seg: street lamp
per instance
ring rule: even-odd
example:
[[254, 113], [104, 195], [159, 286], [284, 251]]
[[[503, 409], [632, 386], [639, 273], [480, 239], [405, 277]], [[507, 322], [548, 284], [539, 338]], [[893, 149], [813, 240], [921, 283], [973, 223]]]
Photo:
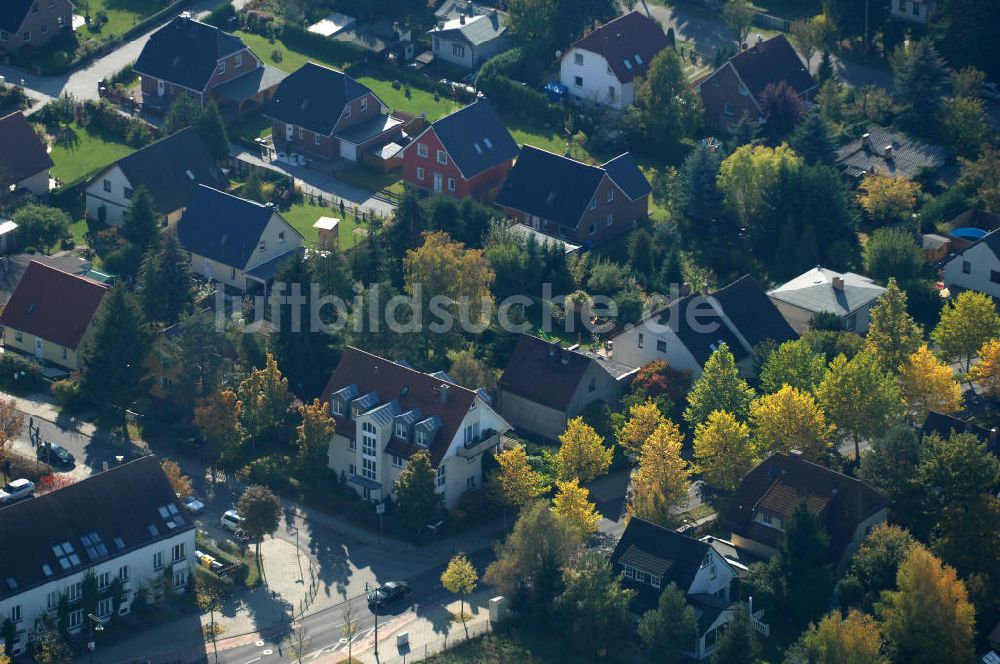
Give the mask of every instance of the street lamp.
[[378, 542], [380, 546], [382, 544], [383, 530], [383, 515], [385, 511], [385, 502], [377, 502], [376, 505], [376, 512], [379, 518], [379, 537]]
[[[377, 588], [374, 594], [374, 613], [375, 617], [374, 634], [374, 655], [377, 661], [379, 656], [378, 647], [378, 636], [379, 598], [377, 594]], [[372, 597], [368, 595], [369, 589], [369, 585], [366, 580], [365, 587], [366, 598], [370, 599]]]
[[96, 648], [96, 633], [104, 631], [104, 623], [100, 618], [93, 614], [88, 614], [87, 617], [90, 622], [91, 630], [91, 640], [87, 643], [89, 663], [93, 664], [93, 654]]

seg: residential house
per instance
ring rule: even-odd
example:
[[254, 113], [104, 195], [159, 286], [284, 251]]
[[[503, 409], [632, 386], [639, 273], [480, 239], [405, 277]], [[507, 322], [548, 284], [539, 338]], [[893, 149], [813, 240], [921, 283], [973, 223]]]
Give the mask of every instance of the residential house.
[[[67, 620], [67, 624], [57, 626], [73, 635], [90, 633], [92, 626], [88, 612], [103, 622], [129, 613], [141, 592], [148, 602], [157, 602], [169, 593], [182, 593], [194, 578], [195, 524], [185, 512], [155, 456], [147, 456], [111, 468], [44, 495], [14, 503], [0, 509], [4, 535], [0, 540], [0, 560], [4, 561], [0, 586], [0, 618], [11, 621], [16, 631], [11, 656], [27, 654], [40, 626], [49, 621]], [[84, 586], [89, 578], [96, 580], [97, 594], [96, 607], [85, 607]], [[62, 619], [60, 605], [68, 600], [68, 613]]]
[[494, 8], [495, 3], [491, 4], [478, 3], [473, 0], [443, 0], [434, 11], [435, 20], [439, 22], [447, 21], [464, 15], [466, 17], [486, 14]]
[[628, 108], [634, 103], [636, 80], [644, 78], [652, 61], [668, 44], [667, 37], [658, 23], [643, 13], [632, 11], [599, 27], [572, 44], [561, 57], [560, 80], [572, 96], [585, 101], [620, 110]]
[[192, 271], [210, 281], [214, 281], [241, 291], [267, 288], [281, 264], [295, 253], [301, 251], [304, 243], [304, 237], [281, 216], [272, 204], [262, 204], [235, 196], [200, 184], [190, 204], [177, 224], [177, 239], [191, 257]]
[[484, 62], [495, 55], [509, 48], [510, 44], [505, 23], [505, 16], [494, 8], [485, 13], [479, 14], [462, 12], [456, 17], [443, 21], [427, 33], [431, 36], [432, 50], [435, 58], [469, 69], [476, 69]]
[[762, 286], [754, 279], [747, 275], [713, 293], [702, 294], [694, 293], [678, 299], [631, 328], [623, 330], [612, 339], [612, 357], [618, 362], [631, 366], [641, 367], [657, 360], [666, 361], [672, 368], [691, 372], [694, 377], [700, 375], [703, 365], [724, 342], [732, 353], [742, 374], [751, 375], [760, 344], [769, 341], [779, 344], [798, 336], [767, 297]]
[[21, 248], [20, 235], [18, 231], [18, 224], [8, 219], [0, 218], [0, 255], [6, 255]]
[[974, 435], [978, 440], [986, 445], [988, 451], [1000, 458], [1000, 438], [996, 427], [988, 429], [976, 423], [975, 418], [971, 418], [964, 420], [953, 415], [949, 415], [930, 410], [920, 430], [921, 435], [936, 434], [946, 440], [956, 433], [968, 433]]
[[703, 103], [706, 123], [710, 127], [726, 130], [740, 120], [745, 113], [761, 123], [765, 119], [760, 97], [769, 84], [776, 85], [783, 81], [797, 92], [800, 97], [807, 97], [817, 85], [806, 67], [783, 33], [741, 51], [698, 84], [698, 91]]
[[865, 276], [849, 272], [841, 273], [818, 266], [769, 291], [767, 295], [796, 332], [801, 334], [808, 330], [813, 316], [822, 313], [833, 314], [841, 319], [846, 330], [865, 334], [869, 327], [872, 308], [886, 289]]
[[422, 373], [401, 362], [394, 362], [348, 346], [322, 394], [322, 402], [330, 404], [330, 412], [336, 422], [336, 432], [329, 445], [329, 467], [343, 477], [363, 498], [379, 502], [394, 496], [395, 484], [407, 460], [416, 452], [426, 450], [437, 475], [436, 486], [446, 508], [454, 508], [465, 492], [483, 486], [483, 456], [496, 452], [501, 443], [501, 438], [511, 427], [493, 408], [484, 392], [471, 390], [456, 384], [444, 373]]
[[123, 158], [95, 176], [85, 190], [88, 218], [119, 227], [130, 207], [134, 191], [142, 186], [152, 195], [155, 211], [164, 226], [174, 227], [193, 197], [198, 186], [203, 184], [218, 189], [227, 189], [229, 180], [217, 165], [206, 145], [195, 128], [187, 127]]
[[568, 421], [580, 415], [593, 402], [602, 402], [611, 406], [616, 405], [638, 369], [575, 347], [564, 349], [559, 342], [549, 342], [528, 334], [523, 334], [509, 359], [498, 385], [498, 403], [500, 414], [515, 427], [530, 434], [555, 441], [565, 430]]
[[265, 116], [272, 121], [274, 145], [279, 154], [300, 154], [323, 161], [346, 160], [356, 163], [362, 154], [370, 149], [399, 139], [404, 121], [388, 114], [385, 104], [368, 88], [343, 72], [310, 62], [304, 65], [286, 78], [279, 87], [270, 104], [265, 110]]
[[[696, 641], [688, 645], [688, 655], [699, 661], [708, 658], [714, 651], [727, 623], [734, 619], [736, 570], [709, 544], [634, 516], [629, 521], [610, 558], [613, 573], [620, 576], [623, 587], [633, 590], [637, 593], [630, 603], [630, 611], [634, 620], [638, 620], [645, 612], [656, 609], [663, 589], [673, 583], [683, 595], [694, 611], [698, 624], [698, 635]], [[758, 611], [754, 617], [754, 625], [765, 629], [759, 619], [763, 614]]]
[[75, 5], [69, 0], [3, 0], [0, 4], [0, 53], [14, 53], [26, 48], [40, 48], [53, 39], [72, 29], [72, 17]]
[[410, 27], [388, 18], [383, 18], [368, 22], [354, 21], [332, 35], [332, 39], [339, 42], [347, 43], [372, 54], [398, 64], [408, 62], [414, 57], [415, 48]]
[[581, 245], [591, 246], [609, 240], [630, 230], [638, 223], [647, 219], [651, 187], [630, 153], [625, 153], [599, 166], [594, 166], [525, 144], [496, 201], [506, 217], [557, 238]]
[[80, 369], [80, 354], [81, 346], [104, 297], [110, 289], [107, 285], [86, 277], [68, 273], [33, 260], [28, 266], [0, 315], [0, 326], [5, 350], [18, 352], [71, 371]]
[[49, 170], [53, 164], [46, 145], [39, 136], [20, 110], [0, 118], [0, 194], [25, 190], [37, 195], [48, 194], [50, 186], [50, 175]]
[[992, 231], [948, 258], [944, 265], [944, 284], [950, 291], [971, 290], [983, 293], [995, 298], [1000, 297], [1000, 231]]
[[935, 171], [940, 168], [944, 160], [944, 150], [938, 146], [928, 145], [912, 139], [901, 133], [893, 132], [876, 125], [870, 125], [861, 137], [841, 147], [837, 153], [837, 165], [845, 177], [858, 182], [869, 174], [880, 174], [913, 179], [926, 173]]
[[213, 100], [223, 112], [239, 113], [265, 104], [286, 74], [261, 62], [240, 38], [193, 18], [187, 13], [182, 13], [150, 36], [133, 67], [140, 76], [143, 108], [162, 113], [181, 94], [193, 95], [203, 106]]
[[886, 522], [888, 503], [886, 498], [859, 480], [805, 460], [798, 454], [774, 453], [743, 477], [723, 522], [732, 530], [732, 543], [759, 556], [768, 557], [776, 554], [784, 532], [784, 524], [799, 504], [805, 502], [829, 535], [829, 561], [838, 572], [842, 572], [861, 543], [875, 526]]
[[892, 17], [909, 22], [923, 25], [927, 25], [932, 19], [936, 9], [936, 0], [890, 0], [890, 12]]
[[91, 270], [92, 266], [91, 262], [72, 254], [49, 256], [38, 254], [19, 253], [10, 255], [0, 256], [0, 306], [5, 305], [9, 300], [11, 295], [32, 262], [38, 262], [63, 272], [79, 276], [86, 276]]
[[518, 146], [489, 101], [483, 98], [434, 122], [403, 149], [403, 177], [407, 184], [460, 199], [471, 197], [485, 203], [495, 198], [512, 167], [519, 150]]
[[567, 255], [578, 252], [582, 247], [552, 236], [530, 227], [522, 223], [515, 223], [508, 226], [512, 232], [520, 241], [526, 245], [530, 242], [534, 242], [539, 248], [549, 248], [550, 245], [556, 246], [563, 250]]

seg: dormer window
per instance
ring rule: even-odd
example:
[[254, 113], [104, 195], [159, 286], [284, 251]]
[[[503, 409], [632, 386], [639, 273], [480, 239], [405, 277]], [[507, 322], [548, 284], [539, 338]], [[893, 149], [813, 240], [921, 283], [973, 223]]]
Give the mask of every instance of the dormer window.
[[225, 74], [226, 69], [226, 65], [224, 60], [220, 62], [219, 61], [217, 72], [219, 76], [221, 76]]
[[407, 428], [405, 423], [400, 422], [396, 424], [395, 430], [395, 434], [397, 438], [403, 439], [407, 439]]
[[758, 511], [755, 516], [755, 521], [765, 526], [781, 531], [783, 531], [783, 520], [781, 516], [765, 511]]
[[238, 68], [242, 67], [243, 61], [243, 57], [242, 53], [240, 53], [235, 56], [234, 68]]
[[344, 109], [343, 118], [350, 118], [352, 114], [352, 107], [349, 103]]
[[334, 416], [343, 416], [344, 412], [344, 406], [343, 402], [338, 399], [332, 399], [331, 402], [331, 411]]
[[427, 446], [427, 435], [426, 431], [422, 430], [417, 430], [415, 438], [417, 444], [423, 446]]
[[360, 104], [360, 111], [363, 112], [367, 111], [368, 107], [368, 99], [369, 98], [365, 97], [361, 99]]

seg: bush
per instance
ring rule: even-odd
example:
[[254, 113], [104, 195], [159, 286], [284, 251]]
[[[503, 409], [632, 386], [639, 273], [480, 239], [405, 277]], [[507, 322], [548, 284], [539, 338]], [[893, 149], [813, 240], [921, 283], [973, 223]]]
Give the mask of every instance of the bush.
[[98, 101], [87, 100], [79, 109], [79, 123], [91, 133], [116, 142], [125, 143], [136, 148], [144, 147], [158, 137], [158, 130], [143, 122], [123, 115], [113, 106], [104, 100]]
[[281, 39], [289, 48], [316, 58], [343, 64], [354, 64], [367, 60], [368, 52], [353, 44], [336, 41], [315, 33], [309, 32], [306, 28], [292, 24], [285, 24], [281, 30]]
[[230, 23], [236, 18], [236, 11], [231, 3], [226, 3], [209, 13], [209, 15], [203, 19], [203, 22], [221, 28], [228, 28]]
[[479, 90], [490, 99], [494, 106], [513, 117], [548, 125], [562, 125], [564, 110], [560, 107], [549, 102], [548, 97], [540, 91], [532, 88], [526, 84], [517, 82], [504, 75], [488, 77], [480, 75], [477, 84]]
[[37, 485], [41, 483], [43, 477], [51, 475], [54, 471], [51, 466], [32, 457], [22, 455], [18, 453], [10, 453], [4, 459], [5, 462], [10, 461], [10, 467], [9, 473], [12, 478], [22, 478], [29, 479]]
[[72, 377], [54, 382], [51, 387], [51, 392], [53, 396], [60, 405], [66, 407], [75, 401], [79, 396], [80, 385], [78, 380]]
[[11, 350], [0, 355], [0, 389], [15, 394], [23, 395], [33, 393], [44, 392], [46, 388], [46, 382], [42, 376], [41, 366]]

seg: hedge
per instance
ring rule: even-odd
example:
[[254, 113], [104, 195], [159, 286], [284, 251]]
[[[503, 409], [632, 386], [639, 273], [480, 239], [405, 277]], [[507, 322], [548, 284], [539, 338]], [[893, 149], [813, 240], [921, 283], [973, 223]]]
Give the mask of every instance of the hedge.
[[542, 124], [561, 125], [566, 114], [563, 108], [550, 102], [547, 96], [542, 92], [501, 75], [487, 78], [480, 77], [478, 84], [479, 91], [488, 97], [492, 103], [506, 115]]
[[301, 26], [286, 23], [281, 30], [281, 38], [285, 45], [291, 49], [321, 59], [342, 64], [348, 63], [355, 64], [368, 60], [370, 56], [369, 52], [354, 44], [334, 40], [319, 34], [310, 32]]
[[237, 15], [236, 11], [231, 3], [227, 3], [212, 11], [209, 15], [201, 21], [205, 23], [223, 29], [228, 28], [231, 21], [235, 19]]
[[0, 355], [0, 389], [15, 394], [24, 395], [46, 391], [47, 383], [43, 377], [41, 366], [13, 351], [8, 351]]

